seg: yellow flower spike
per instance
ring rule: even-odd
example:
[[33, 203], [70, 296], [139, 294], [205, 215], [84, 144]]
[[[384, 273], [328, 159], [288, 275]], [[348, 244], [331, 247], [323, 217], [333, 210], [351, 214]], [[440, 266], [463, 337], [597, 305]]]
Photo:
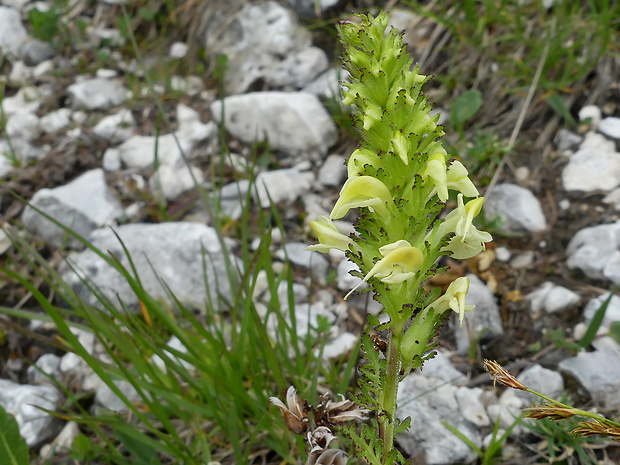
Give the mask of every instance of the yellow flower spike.
[[458, 278], [449, 285], [445, 293], [434, 302], [430, 304], [427, 308], [432, 307], [436, 312], [441, 313], [449, 309], [451, 309], [459, 314], [460, 325], [462, 326], [465, 312], [469, 312], [475, 308], [475, 305], [466, 305], [465, 302], [467, 293], [469, 289], [470, 283], [469, 279], [465, 277]]
[[447, 176], [445, 160], [446, 153], [443, 148], [438, 148], [436, 152], [431, 155], [428, 160], [426, 169], [423, 175], [426, 178], [430, 178], [436, 188], [439, 199], [444, 203], [448, 198], [448, 191]]
[[409, 152], [410, 142], [408, 137], [401, 131], [397, 131], [394, 135], [394, 137], [391, 142], [394, 151], [401, 159], [406, 166], [409, 162]]
[[491, 241], [492, 237], [488, 232], [480, 231], [473, 225], [473, 219], [480, 213], [484, 200], [484, 196], [470, 201], [465, 205], [463, 201], [463, 194], [458, 194], [458, 204], [457, 208], [448, 214], [443, 222], [437, 230], [433, 243], [436, 244], [448, 233], [455, 233], [455, 235], [450, 241], [448, 245], [442, 249], [442, 252], [451, 252], [451, 257], [458, 259], [465, 259], [473, 257], [485, 249], [485, 243]]
[[454, 160], [447, 170], [447, 185], [448, 189], [457, 190], [467, 197], [478, 197], [479, 195], [478, 191], [474, 184], [468, 177], [468, 172], [464, 165], [457, 160]]
[[406, 240], [400, 240], [379, 248], [379, 252], [384, 258], [378, 261], [360, 283], [345, 296], [345, 301], [363, 282], [367, 282], [373, 276], [378, 278], [383, 282], [389, 284], [397, 284], [414, 277], [422, 262], [424, 257], [422, 253], [418, 248], [414, 247]]
[[343, 217], [351, 208], [368, 207], [371, 212], [376, 212], [385, 219], [390, 215], [386, 204], [393, 204], [391, 195], [387, 187], [379, 180], [370, 176], [359, 176], [347, 179], [340, 193], [340, 196], [333, 209], [330, 215], [330, 219], [338, 219]]
[[310, 226], [316, 235], [320, 243], [307, 247], [307, 251], [316, 251], [325, 253], [332, 249], [337, 249], [343, 251], [348, 250], [349, 246], [353, 241], [347, 236], [339, 232], [334, 223], [328, 218], [324, 216], [319, 216], [317, 221], [310, 221]]

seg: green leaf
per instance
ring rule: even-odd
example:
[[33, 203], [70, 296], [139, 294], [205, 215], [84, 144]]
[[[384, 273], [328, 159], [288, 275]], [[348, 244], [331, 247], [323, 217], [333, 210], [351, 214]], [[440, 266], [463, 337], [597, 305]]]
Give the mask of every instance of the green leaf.
[[458, 128], [462, 128], [464, 124], [478, 112], [482, 105], [482, 99], [480, 91], [476, 90], [469, 90], [464, 93], [451, 104], [451, 118], [454, 125]]
[[547, 335], [555, 347], [560, 349], [579, 350], [582, 348], [580, 344], [566, 339], [565, 332], [563, 328], [558, 328], [554, 330], [548, 330]]
[[134, 456], [138, 459], [135, 463], [142, 465], [153, 465], [161, 463], [158, 458], [155, 450], [152, 444], [152, 439], [145, 436], [136, 431], [131, 431], [132, 434], [128, 434], [120, 428], [116, 427], [114, 431], [117, 437], [126, 449]]
[[579, 344], [581, 348], [586, 348], [590, 346], [596, 336], [598, 330], [603, 322], [606, 311], [612, 298], [618, 291], [620, 287], [616, 285], [611, 289], [609, 297], [606, 299], [596, 312], [590, 323], [586, 332], [581, 340]]
[[28, 447], [25, 441], [20, 434], [18, 424], [14, 417], [7, 412], [0, 405], [0, 457], [5, 457], [0, 461], [4, 465], [29, 465]]
[[576, 126], [576, 123], [564, 101], [556, 94], [552, 94], [547, 98], [547, 102], [555, 112], [563, 118], [567, 122], [572, 126]]

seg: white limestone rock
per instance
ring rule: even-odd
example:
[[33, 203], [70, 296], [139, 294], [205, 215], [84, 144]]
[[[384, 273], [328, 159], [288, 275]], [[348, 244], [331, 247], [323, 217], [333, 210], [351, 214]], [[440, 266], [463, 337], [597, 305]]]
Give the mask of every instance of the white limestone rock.
[[5, 54], [16, 53], [21, 45], [27, 38], [27, 32], [21, 20], [20, 14], [17, 9], [7, 6], [0, 6], [0, 52]]
[[56, 388], [50, 385], [21, 385], [5, 379], [0, 379], [0, 405], [8, 412], [14, 416], [18, 424], [21, 435], [29, 446], [35, 446], [54, 436], [59, 429], [59, 423], [57, 419], [40, 410], [37, 406], [54, 411], [61, 398], [60, 394]]
[[295, 168], [288, 168], [286, 169], [262, 172], [257, 176], [254, 194], [262, 208], [269, 208], [272, 202], [276, 204], [283, 202], [290, 204], [311, 189], [314, 178], [313, 172], [302, 172]]
[[222, 106], [226, 107], [224, 124], [227, 131], [244, 142], [249, 143], [268, 141], [271, 148], [295, 155], [314, 153], [324, 156], [330, 146], [336, 143], [338, 136], [337, 127], [325, 109], [314, 95], [300, 92], [257, 92], [229, 97], [215, 102], [211, 105], [211, 111], [215, 120], [220, 123]]
[[72, 101], [72, 105], [75, 109], [98, 110], [105, 110], [123, 103], [129, 96], [128, 90], [117, 82], [105, 79], [90, 79], [73, 84], [66, 89]]
[[[123, 215], [122, 207], [107, 185], [104, 174], [103, 169], [95, 169], [85, 173], [68, 184], [52, 189], [42, 188], [34, 194], [29, 205], [36, 207], [85, 238], [94, 230]], [[64, 230], [28, 206], [22, 214], [22, 222], [28, 230], [58, 247], [67, 239], [67, 245], [72, 248], [82, 248], [83, 244], [76, 239], [66, 234]]]
[[128, 109], [121, 109], [119, 112], [112, 114], [101, 119], [93, 129], [93, 132], [97, 135], [113, 144], [124, 142], [132, 136], [136, 126], [136, 122], [131, 111]]
[[585, 228], [577, 232], [570, 241], [566, 249], [567, 261], [567, 266], [572, 269], [578, 268], [588, 277], [594, 279], [608, 279], [615, 283], [620, 283], [620, 222], [612, 223]]
[[501, 231], [509, 234], [514, 234], [524, 232], [539, 232], [547, 229], [547, 223], [540, 202], [529, 190], [517, 185], [505, 183], [495, 186], [489, 195], [484, 205], [486, 217], [490, 219], [497, 215], [505, 219], [505, 223], [500, 228]]
[[[216, 310], [220, 309], [217, 296], [222, 295], [224, 299], [231, 299], [231, 289], [235, 284], [229, 282], [224, 253], [215, 230], [203, 224], [186, 222], [168, 222], [156, 224], [135, 223], [120, 226], [114, 229], [129, 251], [144, 288], [154, 299], [160, 298], [171, 304], [167, 288], [162, 287], [161, 279], [182, 303], [201, 309], [206, 307], [208, 288]], [[68, 259], [82, 276], [93, 281], [106, 296], [115, 301], [121, 300], [131, 309], [138, 309], [138, 298], [125, 279], [104, 260], [89, 249], [82, 252], [71, 254]], [[129, 264], [126, 254], [118, 239], [109, 228], [95, 230], [89, 237], [91, 244], [103, 251], [109, 251], [127, 268]], [[74, 271], [63, 265], [60, 270], [63, 278], [88, 305], [102, 307], [94, 295], [85, 287]], [[234, 269], [240, 265], [230, 256]], [[206, 267], [206, 284], [204, 278], [203, 257]]]

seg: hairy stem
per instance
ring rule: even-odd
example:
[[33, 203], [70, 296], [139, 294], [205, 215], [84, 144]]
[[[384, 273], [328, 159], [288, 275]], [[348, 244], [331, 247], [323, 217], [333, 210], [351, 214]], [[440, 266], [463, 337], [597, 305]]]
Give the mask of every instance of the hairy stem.
[[402, 329], [401, 329], [390, 334], [388, 352], [388, 360], [383, 397], [383, 410], [379, 418], [381, 439], [383, 440], [383, 463], [387, 465], [389, 453], [394, 448], [394, 430], [396, 418], [397, 397], [399, 381], [399, 373], [402, 366], [401, 353], [401, 345]]

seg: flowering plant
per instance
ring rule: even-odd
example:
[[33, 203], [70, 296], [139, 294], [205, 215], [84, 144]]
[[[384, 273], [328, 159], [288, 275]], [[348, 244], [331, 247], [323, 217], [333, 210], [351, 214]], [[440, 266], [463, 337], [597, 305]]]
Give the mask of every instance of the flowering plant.
[[[439, 138], [444, 134], [421, 91], [428, 78], [412, 68], [412, 60], [403, 44], [401, 35], [393, 29], [387, 33], [388, 15], [382, 12], [375, 18], [361, 14], [361, 22], [343, 21], [338, 26], [339, 37], [345, 48], [343, 62], [350, 74], [350, 82], [343, 84], [344, 104], [355, 104], [358, 110], [356, 123], [361, 142], [348, 161], [348, 177], [328, 218], [322, 217], [309, 224], [320, 242], [308, 249], [323, 252], [338, 248], [357, 265], [388, 318], [384, 324], [369, 315], [369, 320], [375, 330], [388, 332], [387, 348], [383, 358], [375, 350], [369, 334], [364, 335], [362, 344], [367, 363], [362, 366], [361, 394], [357, 398], [360, 408], [374, 412], [374, 417], [359, 433], [353, 425], [345, 428], [363, 457], [370, 464], [403, 463], [403, 458], [393, 446], [395, 434], [408, 426], [395, 417], [398, 383], [414, 369], [422, 367], [425, 360], [433, 356], [434, 338], [451, 310], [458, 313], [462, 325], [464, 313], [474, 308], [464, 302], [470, 283], [465, 277], [454, 280], [442, 297], [437, 290], [426, 292], [423, 282], [438, 272], [438, 259], [445, 255], [460, 259], [476, 256], [492, 238], [490, 234], [476, 229], [472, 222], [482, 209], [483, 201], [462, 163], [450, 159]], [[359, 214], [352, 236], [341, 234], [333, 221], [344, 217], [354, 208]], [[457, 192], [457, 207], [442, 220], [439, 216], [449, 197], [449, 191]], [[347, 294], [346, 299], [358, 288], [354, 288]]]

